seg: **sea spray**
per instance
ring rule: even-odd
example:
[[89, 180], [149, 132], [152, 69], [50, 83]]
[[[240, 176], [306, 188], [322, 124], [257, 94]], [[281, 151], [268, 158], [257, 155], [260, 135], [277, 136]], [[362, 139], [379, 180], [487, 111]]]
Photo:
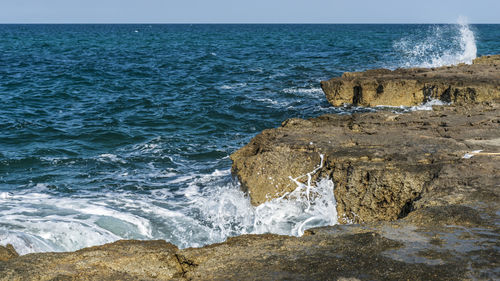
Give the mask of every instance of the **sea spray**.
[[255, 212], [254, 229], [253, 233], [264, 233], [269, 232], [287, 235], [301, 236], [306, 229], [319, 226], [332, 225], [337, 224], [337, 220], [336, 203], [334, 195], [334, 185], [332, 181], [327, 179], [323, 179], [312, 185], [301, 184], [292, 192], [283, 197], [274, 199], [256, 207]]
[[[209, 196], [202, 196], [195, 199], [191, 202], [197, 204], [205, 221], [211, 222], [211, 238], [217, 240], [223, 240], [230, 236], [242, 234], [250, 234], [273, 233], [298, 236], [303, 235], [304, 230], [312, 227], [337, 224], [336, 200], [334, 194], [334, 183], [328, 179], [322, 179], [317, 182], [312, 182], [312, 175], [322, 168], [323, 162], [323, 155], [321, 155], [321, 162], [313, 171], [295, 178], [289, 178], [297, 187], [292, 192], [288, 192], [277, 198], [272, 199], [256, 207], [251, 206], [250, 202], [242, 191], [227, 186], [223, 186], [211, 191]], [[297, 180], [307, 176], [306, 184]]]
[[463, 17], [459, 17], [458, 21], [460, 34], [460, 48], [462, 51], [458, 60], [459, 62], [463, 62], [467, 64], [472, 64], [472, 61], [476, 58], [477, 54], [477, 49], [475, 36], [473, 32], [467, 22], [467, 18]]
[[393, 43], [394, 48], [402, 57], [400, 64], [403, 67], [436, 67], [450, 65], [455, 65], [461, 63], [471, 64], [476, 57], [477, 53], [476, 39], [474, 34], [467, 22], [466, 18], [460, 17], [455, 25], [435, 25], [419, 32], [403, 38]]
[[433, 110], [433, 106], [439, 106], [448, 105], [451, 103], [444, 102], [440, 100], [436, 99], [431, 99], [426, 102], [419, 105], [413, 106], [396, 106], [378, 105], [370, 109], [375, 109], [392, 110], [392, 112], [397, 113], [402, 113], [416, 111], [428, 111]]
[[[271, 232], [299, 236], [303, 235], [305, 229], [317, 226], [332, 225], [337, 224], [337, 219], [336, 202], [334, 194], [334, 185], [332, 181], [328, 179], [323, 179], [315, 183], [312, 182], [312, 175], [323, 167], [323, 155], [320, 155], [320, 163], [313, 171], [295, 178], [289, 177], [297, 186], [295, 190], [284, 194], [280, 197], [269, 201], [257, 207], [254, 228], [257, 233]], [[306, 183], [302, 183], [297, 179], [307, 177]]]

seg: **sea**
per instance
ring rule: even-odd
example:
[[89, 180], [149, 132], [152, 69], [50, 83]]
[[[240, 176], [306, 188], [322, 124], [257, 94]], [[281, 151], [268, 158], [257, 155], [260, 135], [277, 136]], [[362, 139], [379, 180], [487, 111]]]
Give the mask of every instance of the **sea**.
[[349, 72], [377, 68], [433, 67], [471, 62], [477, 56], [500, 53], [500, 25], [470, 25], [462, 23], [441, 25], [287, 24], [232, 24], [48, 25], [0, 25], [0, 245], [12, 244], [20, 254], [53, 251], [70, 251], [123, 239], [163, 239], [181, 248], [199, 247], [242, 234], [272, 233], [300, 236], [307, 228], [337, 224], [333, 183], [327, 179], [305, 186], [297, 181], [297, 189], [314, 189], [317, 196], [306, 198], [300, 195], [275, 199], [258, 207], [252, 206], [231, 171], [230, 154], [242, 147], [264, 129], [277, 127], [287, 118], [310, 118], [329, 113], [344, 114], [378, 109], [345, 106], [337, 108], [328, 105], [319, 82]]

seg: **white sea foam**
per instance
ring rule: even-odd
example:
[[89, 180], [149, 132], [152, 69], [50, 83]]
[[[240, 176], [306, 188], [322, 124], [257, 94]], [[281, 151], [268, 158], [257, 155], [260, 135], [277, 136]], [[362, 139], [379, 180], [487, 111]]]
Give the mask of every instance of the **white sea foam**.
[[436, 67], [450, 65], [455, 65], [461, 63], [471, 64], [476, 57], [477, 51], [475, 36], [467, 22], [466, 18], [460, 16], [456, 25], [444, 26], [434, 26], [428, 30], [422, 31], [422, 34], [413, 34], [412, 36], [403, 38], [393, 44], [393, 47], [403, 55], [402, 67]]
[[168, 184], [174, 184], [186, 182], [191, 180], [197, 176], [192, 174], [190, 175], [181, 176], [168, 182]]
[[[285, 194], [278, 198], [273, 199], [256, 207], [251, 206], [244, 193], [237, 188], [226, 186], [211, 190], [205, 195], [193, 198], [191, 203], [198, 206], [206, 221], [210, 221], [213, 226], [210, 231], [211, 238], [215, 240], [222, 240], [229, 236], [249, 233], [258, 234], [270, 232], [279, 234], [301, 236], [305, 229], [317, 226], [328, 225], [333, 225], [337, 223], [336, 201], [334, 195], [334, 186], [332, 180], [324, 179], [315, 183], [311, 181], [311, 176], [316, 170], [301, 177], [289, 179], [298, 186], [294, 191]], [[305, 184], [297, 180], [303, 177], [309, 178]]]
[[32, 252], [74, 250], [88, 246], [110, 242], [120, 238], [120, 236], [114, 234], [110, 231], [97, 225], [97, 221], [98, 217], [88, 216], [83, 216], [75, 205], [85, 204], [86, 208], [94, 208], [91, 202], [79, 200], [74, 201], [69, 199], [57, 198], [42, 194], [25, 194], [19, 193], [12, 196], [9, 201], [0, 199], [2, 223], [10, 225], [8, 229], [4, 228], [0, 228], [0, 244], [12, 243], [20, 254], [24, 254]]
[[287, 101], [283, 100], [279, 101], [268, 98], [264, 98], [252, 97], [251, 99], [257, 102], [268, 104], [269, 107], [276, 108], [283, 108], [289, 106], [292, 101]]
[[262, 68], [258, 67], [259, 68], [253, 68], [249, 70], [252, 72], [263, 73], [264, 71]]
[[7, 199], [11, 197], [12, 196], [10, 192], [1, 192], [0, 195], [0, 199]]
[[0, 244], [12, 243], [19, 252], [23, 254], [32, 252], [51, 251], [62, 251], [75, 250], [80, 248], [114, 241], [125, 238], [148, 239], [153, 238], [151, 222], [149, 218], [134, 214], [134, 202], [142, 198], [131, 195], [110, 194], [88, 197], [62, 198], [45, 194], [26, 192], [19, 192], [7, 200], [0, 199], [2, 223], [9, 224], [10, 228], [0, 228]]
[[291, 94], [323, 94], [323, 90], [320, 88], [286, 88], [282, 90], [284, 91], [283, 92]]
[[2, 222], [0, 229], [0, 245], [11, 243], [22, 254], [49, 251], [70, 251], [123, 239], [164, 239], [181, 247], [196, 247], [223, 241], [231, 236], [252, 233], [264, 233], [269, 232], [290, 235], [302, 235], [305, 229], [316, 226], [337, 224], [336, 206], [332, 181], [325, 179], [315, 183], [310, 180], [314, 171], [301, 177], [305, 177], [306, 183], [298, 182], [299, 178], [290, 179], [297, 184], [296, 190], [256, 207], [252, 206], [237, 182], [232, 181], [229, 168], [200, 175], [193, 174], [181, 177], [183, 188], [174, 192], [168, 187], [163, 189], [153, 190], [149, 193], [117, 192], [82, 192], [77, 195], [62, 197], [50, 194], [47, 184], [35, 185], [31, 188], [0, 194], [0, 215]]
[[127, 162], [116, 155], [112, 154], [101, 154], [100, 156], [99, 154], [98, 160], [104, 162], [113, 162], [125, 164]]
[[433, 109], [432, 107], [435, 106], [449, 105], [450, 104], [437, 99], [430, 99], [430, 100], [420, 105], [410, 107], [409, 110], [411, 111], [424, 110], [429, 111]]
[[274, 79], [280, 77], [285, 77], [286, 75], [286, 74], [282, 72], [279, 72], [268, 76], [269, 79]]
[[220, 89], [227, 90], [235, 89], [240, 88], [246, 87], [247, 85], [247, 83], [233, 83], [235, 84], [223, 85], [221, 86]]
[[467, 153], [461, 158], [465, 159], [469, 159], [476, 155], [477, 154], [481, 153], [483, 151], [481, 150], [477, 150], [473, 151], [469, 152], [471, 153]]
[[400, 112], [417, 111], [428, 111], [433, 110], [433, 106], [437, 106], [448, 105], [450, 104], [437, 99], [430, 99], [430, 100], [426, 102], [416, 106], [410, 106], [412, 107], [404, 106], [395, 106], [379, 105], [374, 107], [377, 108], [393, 108]]

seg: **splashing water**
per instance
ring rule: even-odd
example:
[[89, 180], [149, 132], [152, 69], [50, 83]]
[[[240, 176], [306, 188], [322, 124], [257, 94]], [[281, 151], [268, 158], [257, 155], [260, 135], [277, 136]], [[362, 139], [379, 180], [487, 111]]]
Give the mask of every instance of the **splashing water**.
[[[164, 239], [182, 248], [189, 247], [199, 247], [207, 244], [221, 242], [232, 236], [247, 234], [273, 233], [298, 236], [302, 235], [306, 229], [318, 226], [337, 224], [336, 202], [334, 195], [334, 186], [331, 180], [324, 179], [315, 183], [311, 181], [312, 175], [322, 167], [321, 163], [315, 170], [305, 175], [292, 179], [298, 186], [294, 191], [255, 207], [250, 202], [238, 184], [230, 179], [230, 170], [216, 171], [210, 174], [196, 176], [187, 182], [187, 187], [175, 193], [164, 190], [156, 190], [148, 194], [120, 193], [90, 194], [69, 198], [62, 198], [50, 195], [46, 185], [36, 185], [30, 190], [0, 193], [0, 216], [11, 225], [10, 230], [0, 229], [0, 244], [11, 243], [20, 254], [51, 251], [72, 251], [85, 247], [107, 243], [122, 239]], [[303, 177], [309, 178], [305, 184], [297, 180]]]
[[464, 17], [460, 17], [455, 25], [447, 25], [433, 26], [427, 30], [402, 39], [393, 44], [394, 49], [402, 54], [403, 58], [400, 65], [404, 67], [437, 67], [462, 63], [471, 64], [476, 57], [477, 51], [475, 36], [469, 25]]
[[460, 56], [459, 61], [469, 64], [472, 64], [472, 61], [476, 58], [477, 54], [477, 49], [475, 37], [473, 31], [471, 31], [469, 26], [465, 17], [459, 17], [458, 23], [460, 26], [460, 32], [461, 36], [460, 45], [463, 51]]
[[[322, 168], [324, 156], [320, 155], [320, 163], [317, 168], [311, 172], [296, 178], [289, 177], [297, 186], [294, 191], [287, 193], [276, 199], [261, 205], [256, 208], [256, 220], [253, 226], [258, 233], [271, 232], [282, 234], [284, 229], [289, 234], [297, 236], [303, 235], [305, 229], [317, 226], [328, 225], [334, 225], [338, 223], [334, 190], [334, 185], [332, 181], [327, 179], [323, 179], [316, 183], [312, 183], [312, 175]], [[304, 184], [297, 180], [303, 177], [307, 177], [307, 182]]]
[[[317, 182], [312, 182], [312, 175], [322, 168], [324, 155], [320, 155], [320, 164], [312, 171], [296, 178], [290, 178], [297, 186], [295, 190], [284, 194], [280, 197], [268, 201], [256, 207], [252, 206], [246, 196], [241, 190], [239, 184], [235, 183], [224, 185], [219, 185], [204, 192], [199, 192], [194, 189], [188, 193], [190, 207], [199, 210], [199, 220], [208, 223], [207, 233], [209, 237], [207, 241], [211, 243], [222, 241], [232, 236], [244, 234], [252, 234], [273, 233], [287, 235], [302, 236], [306, 229], [318, 226], [338, 224], [333, 182], [328, 179], [322, 179]], [[303, 177], [307, 177], [307, 183], [302, 183], [297, 180]], [[194, 240], [190, 237], [187, 241]]]

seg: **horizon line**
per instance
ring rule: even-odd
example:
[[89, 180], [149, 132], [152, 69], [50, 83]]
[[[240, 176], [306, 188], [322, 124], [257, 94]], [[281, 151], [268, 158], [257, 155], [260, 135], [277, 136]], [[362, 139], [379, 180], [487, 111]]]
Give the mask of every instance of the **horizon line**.
[[[295, 25], [299, 24], [310, 25], [336, 25], [357, 24], [361, 25], [363, 24], [374, 25], [378, 24], [389, 25], [393, 25], [404, 24], [408, 25], [429, 24], [459, 24], [455, 22], [423, 22], [419, 23], [415, 22], [365, 22], [367, 23], [359, 22], [335, 22], [337, 23], [315, 22], [0, 22], [0, 25], [7, 25], [22, 24], [29, 25], [33, 24], [64, 25], [75, 25], [82, 24], [80, 25], [103, 24], [113, 24], [128, 25], [138, 24], [151, 25], [176, 24], [180, 25], [184, 24], [193, 25], [221, 25], [225, 24], [240, 25], [248, 25], [252, 24], [259, 25]], [[496, 23], [492, 22], [482, 22], [480, 23], [466, 23], [469, 24], [475, 25], [488, 24], [500, 24], [500, 22]]]

